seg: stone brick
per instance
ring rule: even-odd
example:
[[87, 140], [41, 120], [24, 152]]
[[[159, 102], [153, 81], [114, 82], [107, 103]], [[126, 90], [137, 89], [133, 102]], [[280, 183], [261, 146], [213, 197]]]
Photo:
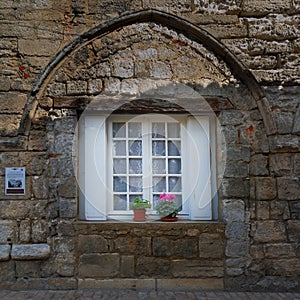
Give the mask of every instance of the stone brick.
[[270, 148], [272, 152], [286, 152], [290, 151], [292, 152], [299, 151], [300, 148], [299, 137], [294, 135], [277, 135], [279, 136], [269, 137], [270, 143]]
[[287, 220], [291, 218], [293, 212], [292, 211], [292, 205], [291, 208], [291, 214], [288, 202], [289, 201], [282, 201], [273, 200], [270, 204], [270, 218], [273, 219], [282, 220]]
[[221, 125], [237, 125], [242, 124], [244, 120], [243, 118], [243, 114], [239, 111], [222, 111], [220, 114], [219, 120]]
[[294, 117], [294, 113], [290, 112], [273, 112], [273, 114], [277, 129], [279, 134], [287, 134], [292, 133]]
[[150, 255], [151, 253], [151, 238], [149, 237], [133, 237], [128, 236], [124, 237], [119, 237], [114, 240], [114, 247], [118, 252], [131, 254], [146, 255]]
[[291, 175], [292, 169], [292, 155], [289, 153], [281, 153], [277, 154], [274, 154], [270, 156], [270, 169], [272, 173], [273, 174], [277, 176], [286, 176]]
[[275, 259], [278, 258], [287, 258], [296, 257], [295, 248], [296, 247], [292, 244], [282, 243], [278, 244], [268, 244], [264, 246], [265, 256], [267, 258]]
[[264, 155], [260, 154], [256, 155], [255, 155], [251, 158], [250, 167], [250, 174], [256, 176], [258, 176], [269, 175], [268, 166], [268, 157]]
[[191, 257], [196, 257], [198, 254], [198, 247], [196, 239], [189, 238], [189, 239], [172, 240], [164, 237], [154, 237], [153, 240], [153, 255], [157, 257], [168, 257], [172, 256], [177, 257], [182, 257], [186, 258]]
[[115, 56], [112, 60], [112, 75], [116, 77], [124, 78], [128, 78], [133, 77], [134, 73], [134, 63], [132, 59], [130, 58], [125, 59], [121, 58], [116, 58]]
[[70, 178], [68, 178], [61, 186], [60, 184], [59, 191], [59, 196], [63, 197], [64, 198], [75, 198], [77, 193], [76, 194], [76, 189], [77, 185], [76, 178], [72, 177]]
[[243, 2], [242, 10], [242, 14], [245, 15], [254, 15], [252, 16], [264, 15], [267, 13], [283, 12], [289, 9], [291, 4], [288, 2], [281, 0], [272, 0], [268, 1], [260, 0], [247, 0]]
[[270, 260], [266, 260], [266, 273], [267, 275], [276, 276], [299, 276], [300, 274], [300, 260], [297, 258], [294, 258], [290, 259]]
[[0, 94], [1, 101], [0, 102], [0, 109], [1, 113], [21, 113], [24, 108], [27, 99], [27, 95], [25, 94], [18, 93], [14, 92], [9, 92], [4, 94]]
[[23, 220], [20, 222], [19, 229], [19, 236], [20, 242], [24, 243], [28, 243], [30, 241], [31, 237], [31, 221], [29, 220]]
[[224, 174], [225, 177], [242, 177], [244, 178], [248, 176], [248, 163], [242, 162], [227, 162]]
[[77, 249], [78, 253], [97, 253], [108, 252], [108, 242], [106, 239], [99, 235], [79, 235], [78, 240], [78, 244]]
[[232, 241], [236, 240], [237, 241], [247, 240], [250, 228], [249, 224], [246, 224], [242, 222], [238, 221], [236, 222], [232, 222], [228, 224], [227, 225], [226, 227], [225, 234], [227, 238], [232, 240]]
[[16, 276], [19, 278], [26, 278], [30, 277], [32, 278], [36, 278], [40, 277], [41, 262], [39, 261], [16, 261]]
[[222, 238], [219, 234], [211, 233], [202, 233], [199, 238], [199, 257], [202, 258], [222, 258], [224, 254], [224, 244], [225, 244]]
[[39, 260], [48, 258], [50, 254], [50, 249], [49, 245], [45, 244], [26, 244], [22, 245], [13, 245], [12, 248], [11, 255], [12, 259], [17, 260], [33, 260], [37, 259]]
[[49, 182], [47, 177], [41, 176], [33, 176], [32, 181], [32, 192], [36, 199], [47, 199], [47, 198], [49, 194]]
[[300, 190], [299, 178], [289, 178], [279, 177], [278, 179], [277, 177], [278, 193], [278, 198], [282, 200], [299, 200]]
[[0, 265], [1, 270], [0, 275], [0, 281], [3, 282], [7, 281], [14, 282], [16, 278], [15, 269], [15, 262], [11, 261], [3, 262], [1, 260]]
[[287, 228], [288, 236], [289, 241], [298, 243], [300, 242], [300, 238], [299, 234], [300, 230], [300, 220], [290, 220], [289, 219]]
[[223, 196], [224, 197], [228, 198], [237, 197], [237, 198], [246, 197], [248, 194], [248, 183], [247, 181], [240, 178], [224, 178], [222, 182], [221, 189]]
[[255, 187], [255, 196], [257, 200], [271, 200], [275, 198], [276, 196], [276, 181], [274, 178], [270, 177], [256, 177], [255, 179], [254, 177]]
[[[31, 39], [32, 40], [26, 39], [19, 39], [18, 42], [18, 49], [21, 54], [35, 56], [33, 55], [40, 56], [51, 56], [55, 54], [56, 52], [60, 47], [61, 42], [58, 40], [37, 39]], [[29, 37], [33, 38], [33, 36]]]
[[86, 94], [87, 90], [87, 82], [78, 80], [79, 81], [71, 81], [67, 82], [67, 87], [66, 85], [67, 91], [67, 95], [81, 95]]
[[79, 277], [97, 278], [106, 277], [110, 277], [118, 275], [120, 271], [120, 255], [116, 253], [107, 253], [105, 254], [84, 254], [80, 256], [80, 260], [78, 270]]
[[267, 220], [269, 221], [259, 221], [255, 222], [254, 226], [252, 226], [252, 231], [251, 233], [253, 237], [256, 242], [266, 243], [285, 242], [287, 241], [286, 231], [284, 223], [281, 221]]
[[32, 228], [31, 237], [33, 242], [36, 243], [44, 243], [46, 242], [49, 235], [49, 225], [47, 220], [40, 219], [42, 220], [34, 220], [32, 223]]
[[164, 258], [155, 257], [151, 257], [141, 256], [143, 257], [139, 257], [136, 261], [136, 273], [138, 276], [157, 277], [165, 276], [169, 277], [171, 270], [171, 264], [170, 260], [162, 259]]
[[270, 205], [269, 201], [257, 201], [255, 202], [256, 208], [256, 216], [257, 220], [266, 220], [270, 219]]
[[4, 243], [4, 244], [11, 241], [11, 242], [15, 242], [17, 237], [16, 238], [17, 230], [17, 222], [15, 221], [4, 220], [0, 220], [0, 243]]
[[226, 247], [226, 251], [225, 253], [227, 257], [246, 257], [249, 255], [249, 251], [250, 245], [249, 241], [242, 241], [244, 242], [238, 241], [228, 241]]
[[21, 118], [21, 116], [17, 115], [9, 115], [1, 114], [0, 125], [0, 135], [3, 136], [13, 136], [17, 134], [17, 130], [18, 130]]
[[5, 261], [9, 260], [10, 255], [10, 251], [11, 247], [10, 245], [0, 245], [0, 261]]
[[156, 61], [158, 62], [152, 62], [151, 66], [150, 67], [150, 75], [152, 78], [163, 79], [170, 79], [172, 76], [172, 74], [170, 66], [160, 61]]
[[121, 259], [120, 272], [121, 277], [134, 277], [135, 273], [135, 263], [134, 256], [128, 255], [124, 255], [120, 257], [122, 258]]
[[172, 262], [172, 266], [171, 270], [173, 276], [175, 277], [192, 278], [203, 277], [207, 278], [212, 277], [223, 277], [224, 275], [224, 270], [223, 263], [222, 261], [218, 261], [196, 260], [175, 260], [173, 261]]
[[228, 199], [223, 201], [223, 217], [225, 222], [228, 223], [232, 222], [239, 221], [243, 222], [245, 219], [245, 204], [243, 200], [235, 199], [231, 199], [233, 200]]

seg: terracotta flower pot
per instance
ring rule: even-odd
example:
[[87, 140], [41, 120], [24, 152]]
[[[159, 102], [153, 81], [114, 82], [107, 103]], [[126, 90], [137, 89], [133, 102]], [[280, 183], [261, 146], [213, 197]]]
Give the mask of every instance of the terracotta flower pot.
[[162, 217], [161, 220], [161, 221], [166, 222], [176, 222], [178, 219], [178, 217], [164, 216], [166, 217]]
[[133, 210], [134, 212], [134, 221], [143, 222], [141, 221], [146, 221], [146, 210], [144, 209], [139, 209], [137, 210]]

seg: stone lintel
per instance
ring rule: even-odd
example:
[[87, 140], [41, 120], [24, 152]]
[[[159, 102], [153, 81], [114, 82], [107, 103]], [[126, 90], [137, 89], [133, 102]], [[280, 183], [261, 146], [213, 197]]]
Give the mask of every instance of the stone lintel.
[[25, 244], [23, 245], [13, 245], [11, 255], [12, 259], [17, 260], [27, 260], [44, 259], [48, 258], [50, 254], [50, 246], [46, 244]]

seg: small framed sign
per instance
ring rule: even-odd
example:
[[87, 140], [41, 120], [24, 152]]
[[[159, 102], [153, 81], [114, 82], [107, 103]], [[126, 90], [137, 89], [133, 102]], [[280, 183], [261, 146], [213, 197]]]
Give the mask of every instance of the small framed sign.
[[21, 167], [13, 167], [9, 168], [5, 168], [5, 195], [25, 195], [25, 168]]

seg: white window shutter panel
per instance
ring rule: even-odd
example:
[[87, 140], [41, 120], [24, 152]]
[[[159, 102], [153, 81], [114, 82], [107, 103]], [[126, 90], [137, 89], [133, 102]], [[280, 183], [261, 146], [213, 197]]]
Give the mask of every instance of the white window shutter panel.
[[210, 138], [209, 117], [205, 116], [198, 116], [196, 117], [189, 117], [187, 123], [187, 130], [189, 134], [187, 152], [188, 152], [187, 161], [187, 170], [188, 174], [183, 174], [191, 179], [188, 182], [188, 200], [190, 207], [190, 216], [192, 220], [212, 220], [212, 202], [211, 179], [210, 156]]
[[84, 203], [84, 218], [87, 220], [106, 220], [106, 196], [107, 192], [106, 177], [106, 169], [107, 165], [106, 152], [107, 145], [106, 128], [106, 116], [85, 116], [83, 130], [84, 130], [83, 137], [81, 140], [81, 159], [83, 160], [80, 167], [82, 173], [80, 177], [81, 195], [82, 199], [81, 203]]

